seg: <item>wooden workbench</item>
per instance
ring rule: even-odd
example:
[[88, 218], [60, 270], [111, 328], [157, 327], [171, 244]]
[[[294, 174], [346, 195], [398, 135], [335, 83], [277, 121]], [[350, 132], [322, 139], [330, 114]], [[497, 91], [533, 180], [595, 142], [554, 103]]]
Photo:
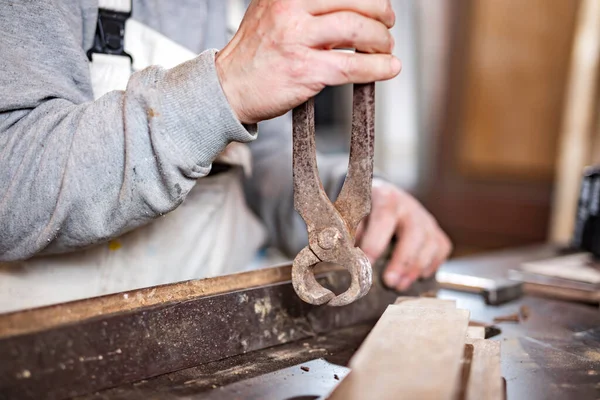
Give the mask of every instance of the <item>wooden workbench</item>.
[[[302, 304], [294, 294], [289, 280], [289, 266], [275, 269], [137, 291], [19, 313], [0, 316], [0, 399], [36, 398], [127, 399], [315, 399], [328, 393], [348, 371], [344, 366], [386, 306], [397, 296], [382, 288], [378, 279], [367, 297], [346, 308], [315, 307]], [[473, 320], [491, 323], [495, 316], [512, 314], [527, 305], [529, 318], [519, 323], [500, 323], [501, 334], [493, 338], [502, 342], [502, 370], [507, 386], [508, 399], [597, 399], [600, 392], [600, 312], [597, 307], [528, 296], [501, 306], [487, 306], [478, 295], [440, 289], [438, 297], [457, 299], [457, 307], [469, 309]], [[476, 272], [482, 277], [499, 277], [522, 262], [555, 256], [556, 252], [551, 246], [539, 246], [450, 261], [442, 268], [454, 272]], [[320, 281], [339, 291], [347, 285], [347, 276], [339, 272], [324, 272]]]

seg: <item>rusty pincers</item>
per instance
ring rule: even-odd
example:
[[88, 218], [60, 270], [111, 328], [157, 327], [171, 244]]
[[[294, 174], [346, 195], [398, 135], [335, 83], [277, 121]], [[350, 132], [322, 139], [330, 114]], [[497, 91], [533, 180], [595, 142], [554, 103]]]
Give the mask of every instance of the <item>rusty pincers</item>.
[[[292, 280], [294, 288], [299, 297], [306, 302], [317, 305], [326, 304], [333, 306], [347, 305], [362, 297], [369, 291], [372, 281], [371, 265], [367, 257], [355, 244], [356, 229], [361, 220], [370, 213], [374, 149], [374, 105], [375, 99], [374, 84], [354, 84], [352, 128], [350, 152], [347, 176], [337, 199], [333, 204], [325, 192], [318, 174], [315, 138], [314, 113], [314, 98], [293, 109], [293, 162], [294, 206], [307, 225], [309, 244], [301, 250], [294, 260], [292, 270]], [[339, 265], [347, 269], [352, 277], [349, 289], [338, 296], [318, 283], [312, 270], [319, 262], [326, 262]]]

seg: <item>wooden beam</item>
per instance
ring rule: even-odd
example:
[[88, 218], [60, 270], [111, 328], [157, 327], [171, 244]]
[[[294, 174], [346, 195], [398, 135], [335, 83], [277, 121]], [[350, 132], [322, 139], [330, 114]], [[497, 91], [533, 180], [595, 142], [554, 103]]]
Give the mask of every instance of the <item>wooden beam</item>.
[[[66, 324], [80, 322], [91, 318], [110, 315], [115, 313], [131, 311], [145, 307], [185, 301], [236, 291], [291, 281], [291, 265], [283, 265], [276, 267], [229, 275], [197, 280], [193, 280], [124, 292], [49, 306], [4, 314], [0, 314], [0, 339], [7, 337], [46, 330], [55, 327]], [[316, 268], [315, 274], [320, 274], [340, 270], [339, 266], [323, 263]]]
[[581, 179], [584, 167], [591, 161], [591, 150], [592, 144], [591, 135], [598, 117], [597, 107], [598, 91], [598, 75], [600, 68], [600, 2], [596, 0], [583, 0], [580, 5], [571, 60], [570, 73], [564, 111], [562, 129], [560, 140], [553, 209], [552, 213], [550, 239], [557, 243], [568, 243], [572, 235], [577, 205]]

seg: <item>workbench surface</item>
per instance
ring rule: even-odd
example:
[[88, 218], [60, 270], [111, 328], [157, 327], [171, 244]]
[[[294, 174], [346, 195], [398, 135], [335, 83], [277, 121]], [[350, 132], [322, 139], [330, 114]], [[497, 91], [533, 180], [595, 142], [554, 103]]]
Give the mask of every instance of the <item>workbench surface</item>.
[[[457, 300], [457, 307], [471, 310], [471, 320], [492, 323], [494, 317], [518, 313], [523, 305], [528, 308], [528, 318], [518, 323], [510, 322], [496, 324], [501, 330], [501, 334], [493, 338], [502, 342], [502, 370], [506, 383], [508, 399], [597, 399], [600, 395], [600, 312], [596, 306], [572, 303], [528, 296], [501, 306], [486, 306], [479, 295], [441, 290], [437, 297]], [[88, 399], [186, 398], [191, 399], [316, 399], [328, 393], [348, 371], [344, 366], [370, 329], [371, 324], [362, 324], [321, 335], [311, 339], [285, 344], [178, 372], [84, 397]], [[541, 259], [554, 256], [556, 252], [548, 246], [540, 246], [449, 261], [443, 268], [453, 272], [477, 271], [482, 277], [500, 277], [523, 261]]]
[[[348, 371], [344, 366], [377, 320], [361, 321], [350, 326], [336, 327], [343, 315], [329, 316], [330, 322], [324, 323], [325, 317], [314, 314], [307, 319], [321, 326], [316, 334], [300, 335], [298, 340], [284, 340], [284, 344], [247, 352], [243, 348], [237, 354], [222, 360], [196, 364], [196, 366], [77, 397], [83, 399], [316, 399], [328, 394]], [[457, 307], [471, 310], [471, 320], [492, 324], [494, 317], [519, 313], [524, 305], [527, 310], [527, 318], [518, 322], [503, 322], [495, 324], [502, 332], [492, 339], [502, 342], [502, 374], [506, 381], [507, 399], [596, 399], [600, 397], [600, 312], [596, 306], [528, 296], [501, 306], [486, 306], [479, 295], [440, 289], [438, 297], [457, 300]], [[452, 260], [443, 267], [447, 272], [475, 272], [482, 277], [503, 277], [509, 269], [517, 267], [523, 261], [537, 260], [556, 256], [556, 250], [549, 246], [537, 246], [527, 248]], [[289, 315], [299, 321], [301, 313], [290, 308]], [[226, 342], [214, 345], [226, 349], [231, 346]], [[282, 298], [285, 304], [288, 298], [286, 293]], [[386, 295], [385, 300], [389, 300], [393, 294]], [[248, 320], [249, 326], [257, 322]], [[269, 328], [265, 319], [265, 331]], [[326, 330], [325, 325], [334, 327]], [[288, 290], [284, 284], [281, 290]]]

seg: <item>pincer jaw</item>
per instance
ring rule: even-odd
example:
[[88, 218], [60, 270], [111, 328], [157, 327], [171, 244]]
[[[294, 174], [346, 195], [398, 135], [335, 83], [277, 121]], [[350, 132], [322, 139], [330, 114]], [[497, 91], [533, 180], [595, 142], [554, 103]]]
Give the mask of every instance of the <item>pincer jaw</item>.
[[318, 263], [323, 262], [306, 246], [298, 255], [293, 262], [292, 271], [292, 280], [294, 289], [299, 297], [304, 301], [314, 305], [345, 306], [361, 298], [367, 294], [372, 284], [372, 272], [371, 265], [368, 259], [359, 248], [352, 248], [352, 260], [348, 260], [341, 262], [333, 262], [346, 267], [351, 276], [351, 283], [349, 288], [337, 297], [333, 292], [319, 284], [314, 275], [314, 268]]

